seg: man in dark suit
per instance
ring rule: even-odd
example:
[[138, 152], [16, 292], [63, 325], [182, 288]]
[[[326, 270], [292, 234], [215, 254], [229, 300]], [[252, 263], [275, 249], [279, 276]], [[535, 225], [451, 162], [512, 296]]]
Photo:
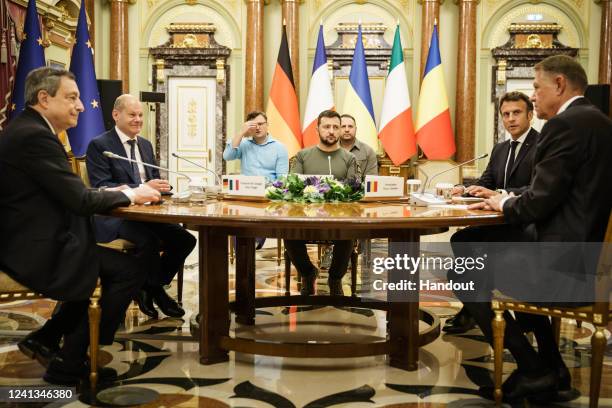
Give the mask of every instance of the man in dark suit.
[[[135, 257], [96, 246], [90, 216], [120, 206], [159, 200], [160, 194], [147, 186], [130, 189], [124, 186], [104, 191], [88, 190], [79, 177], [73, 174], [63, 147], [56, 135], [76, 125], [78, 116], [83, 110], [74, 76], [70, 72], [45, 67], [34, 70], [27, 76], [25, 88], [26, 109], [7, 126], [0, 136], [0, 181], [4, 187], [0, 199], [0, 268], [23, 285], [50, 298], [63, 301], [57, 313], [40, 329], [32, 333], [19, 343], [19, 348], [26, 354], [48, 365], [44, 379], [51, 383], [72, 385], [87, 377], [86, 353], [88, 344], [88, 300], [100, 277], [102, 285], [100, 343], [109, 345], [130, 301], [144, 280], [145, 271]], [[100, 371], [101, 377], [114, 377], [117, 373], [108, 367]], [[63, 347], [58, 348], [63, 336]]]
[[[517, 91], [504, 94], [499, 103], [499, 110], [504, 127], [510, 135], [510, 139], [496, 145], [492, 150], [490, 160], [480, 179], [473, 185], [466, 188], [462, 186], [456, 186], [453, 191], [455, 195], [467, 193], [472, 196], [487, 198], [504, 193], [520, 194], [527, 189], [530, 184], [534, 157], [539, 133], [530, 126], [533, 115], [533, 105], [528, 96]], [[469, 242], [489, 242], [501, 239], [506, 240], [521, 234], [522, 227], [513, 225], [470, 227], [459, 230], [451, 236], [451, 245], [456, 256], [474, 256], [473, 249]], [[448, 320], [442, 330], [450, 334], [460, 334], [472, 329], [477, 324], [464, 307], [454, 318]]]
[[[587, 74], [578, 62], [568, 56], [552, 56], [535, 65], [534, 93], [532, 97], [538, 117], [549, 120], [542, 129], [536, 151], [532, 181], [528, 189], [518, 196], [506, 195], [494, 196], [470, 207], [502, 211], [507, 222], [517, 225], [531, 225], [530, 238], [538, 242], [599, 242], [603, 240], [612, 202], [612, 192], [609, 187], [612, 176], [610, 161], [612, 154], [612, 121], [583, 97], [587, 84]], [[506, 315], [505, 345], [513, 355], [519, 368], [504, 382], [503, 393], [510, 400], [556, 391], [556, 397], [546, 397], [563, 399], [564, 393], [571, 390], [571, 379], [554, 340], [551, 324], [547, 317], [530, 315], [529, 330], [534, 332], [538, 343], [537, 353], [522, 333], [527, 327]], [[492, 338], [491, 322], [493, 317], [490, 302], [467, 303], [467, 298], [464, 303], [490, 342]], [[539, 271], [525, 271], [535, 288], [548, 289], [559, 285], [557, 279], [541, 278]], [[511, 285], [503, 287], [496, 285], [502, 292], [517, 289]], [[458, 297], [466, 295], [458, 292]]]
[[[185, 312], [165, 291], [163, 285], [169, 285], [195, 246], [197, 240], [179, 224], [150, 223], [124, 220], [120, 218], [97, 216], [95, 221], [97, 242], [108, 242], [118, 238], [124, 239], [134, 243], [139, 251], [147, 254], [147, 268], [149, 272], [146, 282], [136, 299], [142, 312], [153, 318], [158, 318], [158, 313], [153, 304], [154, 301], [165, 315], [173, 317], [182, 317]], [[149, 164], [155, 164], [154, 152], [150, 141], [138, 136], [143, 126], [143, 110], [140, 101], [132, 95], [126, 94], [117, 98], [112, 114], [116, 124], [115, 128], [95, 138], [88, 147], [86, 163], [90, 182], [93, 187], [112, 187], [123, 184], [133, 187], [140, 185], [147, 185], [162, 193], [166, 193], [172, 190], [167, 180], [161, 179], [159, 170], [123, 160], [112, 159], [103, 155], [103, 151], [109, 151], [118, 155]]]

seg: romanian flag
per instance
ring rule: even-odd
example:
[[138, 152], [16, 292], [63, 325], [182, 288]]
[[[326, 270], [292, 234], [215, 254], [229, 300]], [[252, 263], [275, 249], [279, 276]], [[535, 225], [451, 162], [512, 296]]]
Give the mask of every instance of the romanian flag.
[[84, 110], [79, 116], [77, 126], [68, 130], [68, 134], [70, 143], [74, 156], [79, 157], [85, 155], [87, 150], [88, 145], [91, 140], [105, 131], [99, 93], [98, 91], [94, 66], [93, 55], [88, 29], [84, 2], [82, 0], [76, 31], [76, 40], [72, 50], [70, 70], [75, 76], [80, 93], [80, 97], [84, 106]]
[[9, 119], [11, 119], [19, 114], [25, 107], [25, 80], [30, 71], [37, 68], [45, 66], [45, 57], [36, 4], [35, 0], [29, 0], [23, 29], [23, 39], [21, 43], [10, 108], [9, 115]]
[[418, 101], [418, 109], [416, 123], [416, 140], [428, 159], [447, 159], [455, 153], [456, 149], [451, 123], [447, 93], [446, 92], [439, 48], [437, 24], [434, 24], [430, 46]]
[[285, 25], [283, 25], [281, 43], [270, 92], [266, 111], [268, 118], [270, 135], [284, 144], [287, 148], [289, 157], [294, 156], [302, 147], [302, 138], [300, 126], [300, 118], [297, 97], [293, 77]]
[[332, 110], [334, 106], [333, 96], [329, 74], [327, 66], [327, 61], [323, 33], [323, 26], [321, 25], [319, 31], [316, 51], [313, 66], [313, 70], [308, 95], [302, 130], [304, 147], [315, 145], [319, 143], [319, 137], [316, 129], [318, 114], [325, 110]]
[[399, 26], [396, 29], [390, 64], [385, 89], [381, 118], [379, 137], [388, 156], [396, 166], [406, 161], [417, 152], [415, 135], [412, 117], [412, 108], [407, 84]]
[[368, 181], [366, 187], [366, 192], [378, 192], [378, 182], [376, 181]]
[[357, 135], [358, 139], [367, 144], [376, 151], [378, 150], [377, 132], [375, 122], [369, 83], [361, 30], [361, 25], [359, 25], [358, 33], [349, 77], [349, 81], [344, 100], [343, 113], [350, 114], [356, 119]]

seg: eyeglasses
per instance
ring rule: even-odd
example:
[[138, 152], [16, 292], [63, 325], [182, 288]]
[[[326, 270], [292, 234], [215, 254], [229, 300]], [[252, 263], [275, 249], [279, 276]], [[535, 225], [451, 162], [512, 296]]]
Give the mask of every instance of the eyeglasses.
[[262, 122], [258, 123], [254, 123], [254, 126], [258, 127], [262, 127], [268, 124], [266, 123], [268, 122]]

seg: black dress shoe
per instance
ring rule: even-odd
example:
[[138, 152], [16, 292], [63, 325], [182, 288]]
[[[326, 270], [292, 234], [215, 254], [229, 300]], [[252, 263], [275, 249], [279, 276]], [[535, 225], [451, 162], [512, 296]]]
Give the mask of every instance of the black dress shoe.
[[543, 394], [552, 393], [556, 393], [558, 389], [558, 375], [554, 370], [547, 369], [543, 373], [536, 375], [529, 375], [521, 373], [516, 369], [502, 385], [503, 399], [508, 402], [513, 402]]
[[170, 298], [163, 288], [161, 286], [153, 290], [153, 300], [155, 303], [164, 314], [170, 317], [181, 318], [185, 313], [184, 309], [182, 309], [174, 299]]
[[562, 363], [555, 368], [558, 376], [558, 389], [554, 392], [546, 392], [535, 395], [528, 400], [539, 404], [543, 404], [553, 402], [566, 402], [571, 401], [580, 397], [580, 392], [576, 389], [572, 387], [570, 373], [564, 363]]
[[344, 296], [344, 294], [342, 284], [342, 280], [340, 279], [328, 279], [328, 284], [330, 292], [330, 296]]
[[446, 321], [445, 325], [442, 330], [449, 334], [461, 334], [466, 332], [476, 327], [476, 323], [473, 317], [463, 308], [455, 317]]
[[158, 319], [158, 313], [153, 304], [153, 296], [147, 290], [143, 289], [138, 292], [138, 293], [135, 299], [138, 305], [140, 310], [146, 315], [154, 319]]
[[[70, 386], [78, 385], [82, 381], [88, 381], [89, 377], [89, 366], [87, 362], [81, 360], [77, 361], [68, 360], [57, 356], [51, 360], [43, 379], [52, 384]], [[98, 382], [109, 382], [114, 381], [117, 377], [117, 371], [109, 367], [98, 367]]]
[[40, 334], [36, 331], [31, 333], [18, 343], [18, 347], [21, 352], [32, 359], [36, 359], [39, 363], [45, 367], [48, 367], [49, 363], [55, 356], [59, 350], [59, 345], [51, 343], [42, 339]]

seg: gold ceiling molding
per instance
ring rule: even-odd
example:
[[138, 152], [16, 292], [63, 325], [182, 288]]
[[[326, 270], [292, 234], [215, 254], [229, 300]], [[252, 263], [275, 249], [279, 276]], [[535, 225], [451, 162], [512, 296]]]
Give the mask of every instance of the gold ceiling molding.
[[216, 31], [216, 26], [212, 23], [172, 23], [165, 28], [170, 32], [177, 33], [192, 33], [197, 32], [208, 33]]
[[[382, 23], [366, 23], [361, 25], [362, 32], [370, 32], [377, 31], [375, 32], [384, 31], [389, 27]], [[359, 25], [358, 23], [339, 23], [335, 28], [336, 32], [354, 31], [358, 29]]]

